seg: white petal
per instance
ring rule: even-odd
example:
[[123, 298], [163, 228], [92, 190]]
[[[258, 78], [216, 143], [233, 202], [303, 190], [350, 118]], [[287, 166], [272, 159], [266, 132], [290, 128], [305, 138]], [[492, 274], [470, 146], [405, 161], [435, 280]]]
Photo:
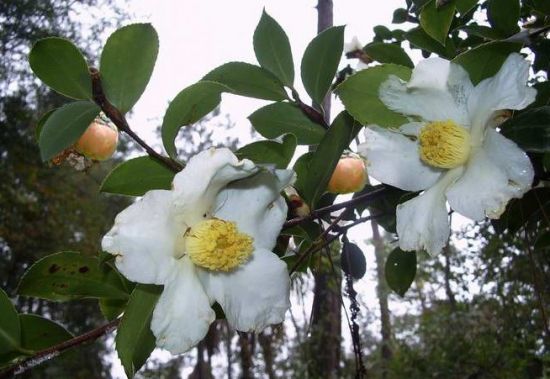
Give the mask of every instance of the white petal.
[[399, 239], [399, 245], [402, 250], [407, 251], [416, 251], [425, 250], [432, 255], [438, 254], [447, 243], [450, 233], [450, 228], [444, 193], [447, 186], [457, 175], [455, 170], [451, 170], [435, 185], [420, 195], [402, 204], [398, 205], [396, 213], [396, 228]]
[[276, 170], [276, 175], [263, 171], [250, 177], [231, 183], [221, 191], [216, 199], [216, 204], [214, 208], [214, 216], [222, 219], [236, 222], [239, 230], [253, 237], [255, 247], [271, 250], [275, 245], [276, 239], [287, 216], [287, 205], [279, 192], [292, 181], [294, 174], [292, 170]]
[[174, 354], [186, 352], [201, 341], [207, 333], [210, 325], [215, 319], [215, 315], [204, 289], [197, 276], [194, 265], [186, 259], [178, 261], [178, 273], [173, 280], [165, 284], [164, 289], [154, 310], [151, 325], [151, 329], [157, 340], [157, 346], [168, 350]]
[[520, 198], [531, 186], [534, 175], [532, 164], [526, 154], [514, 143], [493, 130], [489, 129], [482, 147], [476, 151], [468, 163], [464, 175], [447, 189], [447, 198], [452, 208], [465, 216], [477, 221], [483, 220], [487, 216], [491, 218], [498, 218], [505, 209], [506, 205], [511, 198]]
[[224, 311], [230, 325], [240, 331], [261, 331], [268, 325], [280, 323], [284, 320], [286, 311], [290, 308], [289, 294], [290, 282], [286, 264], [270, 251], [258, 248], [254, 253], [250, 261], [231, 273], [219, 273], [201, 270], [201, 280], [210, 298], [218, 302]]
[[420, 62], [412, 73], [411, 79], [408, 84], [395, 76], [391, 76], [379, 87], [379, 95], [382, 102], [390, 109], [405, 115], [418, 116], [427, 121], [452, 120], [464, 126], [470, 125], [466, 105], [466, 96], [470, 91], [472, 86], [467, 74], [461, 67], [439, 58], [432, 58]]
[[450, 61], [437, 57], [432, 57], [419, 62], [413, 70], [410, 81], [407, 86], [409, 88], [428, 88], [437, 89], [443, 91], [446, 89], [445, 84], [449, 75], [450, 67]]
[[218, 192], [230, 182], [239, 179], [249, 176], [257, 172], [258, 168], [250, 160], [240, 160], [228, 149], [223, 148], [219, 149], [211, 149], [201, 152], [190, 159], [186, 167], [175, 176], [173, 184], [174, 188], [174, 202], [178, 217], [190, 227], [206, 218], [210, 218], [213, 204]]
[[116, 255], [116, 266], [127, 278], [133, 281], [150, 284], [162, 284], [173, 274], [175, 241], [178, 230], [172, 214], [172, 196], [170, 191], [157, 190], [147, 192], [142, 199], [137, 201], [118, 214], [113, 227], [103, 238], [102, 243], [103, 250]]
[[506, 60], [499, 71], [494, 77], [488, 78], [479, 83], [474, 89], [468, 101], [468, 107], [473, 126], [476, 130], [476, 135], [480, 135], [495, 111], [506, 109], [520, 110], [524, 108], [535, 100], [536, 94], [536, 90], [526, 85], [528, 80], [530, 64], [519, 54], [513, 53]]
[[425, 164], [420, 160], [417, 143], [398, 132], [374, 126], [371, 126], [365, 129], [366, 142], [358, 146], [358, 152], [367, 158], [367, 170], [368, 174], [379, 181], [405, 190], [416, 191], [427, 188], [434, 184], [440, 176], [442, 171], [431, 167]]

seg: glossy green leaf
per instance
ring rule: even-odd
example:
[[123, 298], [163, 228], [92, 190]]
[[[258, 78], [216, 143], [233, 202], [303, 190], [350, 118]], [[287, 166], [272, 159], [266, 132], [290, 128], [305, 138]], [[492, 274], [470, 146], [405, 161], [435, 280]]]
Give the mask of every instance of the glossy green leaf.
[[417, 261], [416, 252], [405, 252], [398, 248], [396, 248], [391, 252], [387, 258], [385, 266], [385, 276], [389, 287], [395, 292], [401, 296], [404, 296], [414, 280], [416, 273]]
[[287, 86], [292, 87], [294, 80], [294, 67], [290, 43], [288, 37], [280, 25], [268, 14], [264, 10], [254, 33], [253, 40], [254, 49], [256, 57], [261, 66], [268, 70], [281, 80]]
[[283, 137], [282, 143], [274, 141], [260, 141], [249, 144], [239, 149], [235, 152], [236, 156], [240, 159], [248, 158], [257, 164], [274, 164], [276, 168], [283, 169], [287, 167], [291, 160], [295, 151], [297, 143], [296, 137], [292, 134], [288, 134]]
[[409, 16], [408, 10], [404, 8], [398, 8], [394, 10], [392, 19], [392, 23], [396, 24], [400, 24], [406, 22]]
[[150, 79], [157, 57], [159, 45], [157, 33], [151, 24], [132, 24], [116, 30], [108, 39], [101, 55], [100, 68], [103, 88], [107, 98], [114, 105], [123, 113], [129, 111], [136, 103], [144, 91]]
[[345, 106], [347, 111], [358, 121], [363, 124], [376, 124], [385, 127], [397, 127], [407, 122], [405, 117], [388, 109], [379, 98], [379, 86], [391, 75], [395, 75], [406, 81], [410, 80], [411, 69], [407, 67], [391, 64], [386, 64], [362, 70], [350, 77], [341, 84], [337, 89], [337, 93]]
[[544, 107], [528, 110], [508, 120], [500, 126], [501, 133], [518, 144], [523, 150], [531, 152], [542, 153], [550, 152], [550, 106], [544, 106]]
[[414, 46], [423, 50], [440, 55], [442, 57], [450, 59], [454, 57], [455, 52], [455, 48], [453, 43], [451, 39], [448, 39], [445, 46], [431, 37], [420, 27], [409, 30], [404, 36], [407, 40]]
[[518, 21], [520, 16], [520, 0], [488, 0], [487, 5], [487, 15], [489, 22], [493, 28], [505, 37], [507, 37], [519, 31]]
[[29, 63], [34, 73], [47, 85], [54, 90], [68, 97], [79, 99], [92, 99], [92, 88], [91, 79], [86, 61], [79, 49], [69, 41], [65, 39], [56, 37], [50, 37], [42, 39], [35, 43], [30, 52], [29, 57]]
[[21, 344], [21, 333], [19, 317], [15, 308], [6, 293], [1, 288], [0, 290], [0, 356], [14, 351], [19, 349]]
[[221, 100], [221, 93], [228, 88], [219, 83], [208, 81], [201, 81], [190, 86], [182, 90], [170, 103], [164, 117], [161, 130], [162, 141], [165, 148], [169, 155], [173, 158], [177, 158], [177, 151], [175, 145], [175, 139], [181, 127], [195, 123], [212, 111], [218, 106]]
[[337, 164], [340, 159], [344, 149], [348, 147], [354, 129], [355, 121], [348, 113], [342, 111], [334, 121], [319, 144], [316, 150], [311, 155], [307, 163], [307, 169], [303, 174], [302, 181], [302, 185], [299, 189], [304, 201], [309, 204], [311, 209], [316, 208], [317, 202], [326, 190], [328, 183]]
[[268, 100], [279, 101], [286, 99], [288, 97], [283, 85], [280, 80], [269, 71], [258, 66], [252, 64], [241, 62], [229, 62], [209, 72], [202, 80], [217, 82], [227, 86], [226, 92], [232, 93], [238, 95]]
[[162, 286], [138, 284], [135, 288], [130, 297], [126, 310], [119, 326], [115, 340], [117, 353], [120, 360], [128, 377], [132, 378], [145, 362], [155, 347], [155, 338], [150, 329], [150, 325], [153, 311], [162, 291]]
[[301, 62], [301, 75], [303, 84], [307, 92], [315, 103], [319, 105], [324, 101], [325, 96], [329, 90], [336, 73], [341, 57], [343, 51], [344, 31], [344, 26], [330, 27], [317, 35], [307, 46]]
[[99, 191], [104, 192], [134, 196], [142, 196], [148, 191], [156, 189], [161, 189], [170, 190], [172, 181], [175, 174], [165, 166], [147, 155], [126, 161], [120, 164], [113, 169], [104, 180]]
[[69, 332], [61, 325], [53, 321], [37, 315], [31, 314], [21, 314], [19, 317], [20, 320], [22, 345], [25, 350], [39, 351], [73, 338], [73, 335]]
[[128, 301], [129, 300], [117, 299], [105, 298], [101, 298], [98, 302], [100, 310], [102, 314], [106, 319], [110, 321], [115, 319], [119, 316], [125, 311]]
[[266, 138], [272, 139], [288, 133], [295, 135], [298, 144], [318, 144], [325, 133], [324, 128], [318, 124], [312, 121], [295, 105], [288, 103], [279, 102], [268, 105], [257, 110], [248, 117], [254, 128], [257, 131]]
[[459, 55], [454, 59], [452, 61], [462, 66], [469, 73], [471, 81], [475, 85], [484, 79], [495, 75], [498, 71], [510, 53], [519, 51], [522, 45], [518, 44], [498, 41], [480, 45]]
[[64, 301], [83, 298], [111, 298], [126, 299], [128, 295], [122, 288], [116, 272], [105, 268], [100, 268], [98, 258], [84, 255], [76, 252], [60, 252], [45, 257], [39, 260], [28, 269], [22, 278], [18, 288], [18, 293], [23, 296], [28, 296], [57, 301]]
[[40, 133], [39, 144], [42, 160], [45, 161], [52, 159], [56, 155], [76, 142], [79, 138], [86, 130], [92, 121], [98, 116], [100, 109], [96, 104], [86, 101], [79, 101], [67, 104], [56, 110], [47, 119], [44, 124]]
[[54, 113], [56, 109], [52, 109], [43, 114], [37, 123], [36, 127], [35, 128], [35, 136], [36, 142], [39, 142], [41, 132], [48, 118]]
[[373, 59], [381, 63], [392, 63], [412, 68], [415, 66], [408, 55], [402, 47], [396, 44], [379, 42], [375, 42], [369, 44], [364, 47], [364, 51]]
[[443, 45], [445, 45], [449, 31], [455, 12], [455, 2], [453, 1], [445, 5], [438, 8], [435, 0], [433, 0], [423, 8], [420, 17], [420, 24], [426, 33]]

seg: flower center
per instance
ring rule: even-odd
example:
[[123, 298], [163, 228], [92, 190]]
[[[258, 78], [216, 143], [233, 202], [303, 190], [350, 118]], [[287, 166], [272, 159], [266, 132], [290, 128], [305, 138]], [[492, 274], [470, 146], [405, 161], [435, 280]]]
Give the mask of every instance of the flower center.
[[239, 232], [235, 223], [218, 219], [211, 219], [201, 222], [196, 225], [187, 232], [185, 238], [185, 245], [186, 251], [189, 257], [194, 264], [214, 271], [230, 271], [245, 262], [251, 256], [253, 249], [253, 240], [250, 236]]
[[420, 152], [420, 158], [426, 163], [434, 167], [451, 169], [463, 165], [467, 160], [469, 156], [471, 148], [470, 136], [469, 131], [450, 120], [445, 121], [437, 121], [429, 123], [422, 129], [419, 136]]

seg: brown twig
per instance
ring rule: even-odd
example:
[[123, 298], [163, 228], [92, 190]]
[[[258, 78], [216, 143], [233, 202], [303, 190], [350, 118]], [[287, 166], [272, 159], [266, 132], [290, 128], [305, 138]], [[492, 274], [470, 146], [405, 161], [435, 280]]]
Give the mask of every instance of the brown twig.
[[0, 378], [11, 378], [37, 366], [53, 358], [58, 356], [63, 352], [73, 347], [80, 345], [84, 343], [93, 341], [107, 334], [113, 330], [118, 326], [120, 319], [115, 319], [115, 320], [81, 335], [37, 352], [31, 356], [10, 367], [4, 371], [0, 372]]
[[172, 171], [177, 173], [183, 169], [183, 165], [176, 161], [168, 157], [162, 155], [157, 152], [137, 135], [130, 127], [124, 115], [106, 98], [102, 85], [99, 71], [91, 66], [89, 70], [92, 81], [92, 89], [94, 101], [111, 121], [115, 124], [120, 131], [127, 134], [146, 151], [149, 156], [164, 165]]
[[[318, 218], [323, 215], [345, 208], [351, 208], [351, 206], [364, 202], [370, 201], [375, 199], [383, 195], [386, 188], [382, 187], [356, 197], [350, 200], [317, 209], [313, 211], [308, 215], [295, 218], [286, 221], [283, 225], [283, 230], [299, 224], [303, 222]], [[345, 214], [346, 210], [342, 213]]]

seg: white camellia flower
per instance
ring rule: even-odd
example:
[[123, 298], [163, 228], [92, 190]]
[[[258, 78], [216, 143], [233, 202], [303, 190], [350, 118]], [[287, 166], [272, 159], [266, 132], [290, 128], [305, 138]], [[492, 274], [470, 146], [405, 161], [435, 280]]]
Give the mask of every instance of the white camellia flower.
[[465, 70], [461, 66], [439, 58], [431, 58], [420, 62], [414, 70], [408, 83], [392, 75], [380, 86], [379, 97], [388, 108], [410, 117], [411, 121], [397, 129], [385, 129], [370, 125], [366, 130], [366, 142], [359, 147], [360, 152], [367, 157], [369, 175], [382, 182], [409, 191], [424, 191], [422, 194], [398, 206], [396, 214], [400, 248], [407, 251], [426, 250], [431, 254], [436, 254], [445, 246], [451, 232], [446, 203], [454, 210], [471, 219], [479, 221], [486, 217], [499, 218], [510, 198], [520, 198], [531, 186], [534, 174], [532, 165], [528, 157], [517, 145], [495, 131], [496, 120], [504, 110], [521, 110], [534, 101], [537, 90], [526, 86], [530, 65], [520, 54], [511, 54], [496, 75], [474, 86]]
[[172, 190], [155, 190], [147, 192], [141, 199], [124, 210], [116, 217], [114, 227], [103, 237], [102, 246], [104, 250], [116, 256], [116, 266], [128, 279], [140, 283], [164, 285], [164, 289], [154, 310], [151, 327], [159, 346], [175, 354], [187, 351], [204, 337], [215, 318], [211, 305], [217, 301], [224, 311], [230, 325], [240, 331], [259, 331], [269, 325], [282, 322], [289, 307], [289, 277], [286, 265], [272, 251], [287, 214], [287, 204], [279, 192], [295, 178], [292, 170], [276, 170], [272, 173], [262, 170], [249, 160], [240, 160], [226, 148], [204, 151], [190, 159], [185, 169], [175, 176]]

